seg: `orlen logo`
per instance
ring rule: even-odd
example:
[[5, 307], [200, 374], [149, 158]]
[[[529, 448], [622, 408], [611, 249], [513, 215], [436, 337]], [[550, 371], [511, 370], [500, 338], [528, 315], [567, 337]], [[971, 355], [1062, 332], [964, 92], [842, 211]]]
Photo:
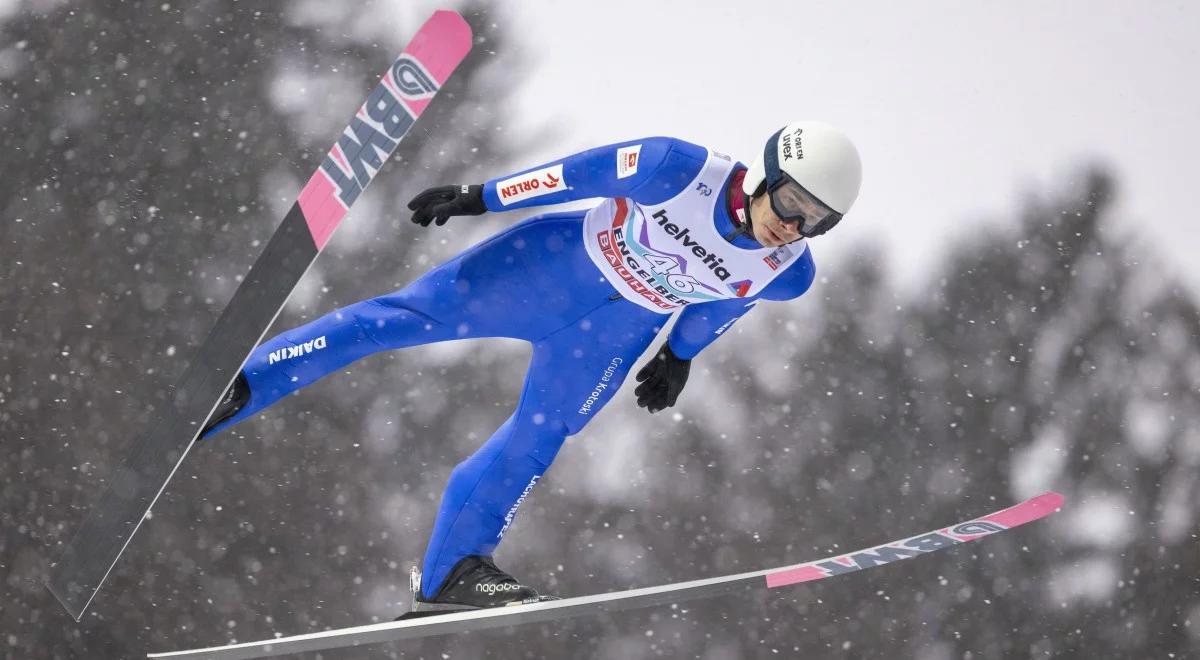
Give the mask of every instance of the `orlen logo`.
[[327, 345], [327, 341], [325, 336], [321, 336], [315, 339], [294, 346], [290, 346], [272, 351], [267, 358], [270, 365], [283, 360], [288, 360], [312, 353], [313, 351], [325, 349]]
[[513, 177], [497, 182], [496, 189], [500, 202], [505, 206], [528, 199], [557, 192], [566, 188], [567, 184], [563, 177], [563, 165], [560, 163]]
[[641, 144], [625, 147], [617, 148], [617, 178], [620, 179], [626, 178], [637, 173]]

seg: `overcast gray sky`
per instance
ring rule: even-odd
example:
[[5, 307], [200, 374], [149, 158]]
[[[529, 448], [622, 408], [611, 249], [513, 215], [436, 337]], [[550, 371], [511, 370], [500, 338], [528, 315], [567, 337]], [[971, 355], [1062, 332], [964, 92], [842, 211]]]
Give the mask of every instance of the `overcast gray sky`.
[[519, 131], [560, 120], [566, 127], [563, 140], [526, 155], [533, 162], [607, 141], [664, 133], [702, 143], [749, 162], [767, 135], [793, 118], [818, 118], [840, 125], [854, 137], [864, 158], [864, 188], [851, 217], [835, 232], [813, 243], [818, 262], [832, 260], [851, 239], [874, 234], [891, 246], [890, 261], [899, 279], [911, 286], [952, 237], [970, 232], [979, 223], [1011, 216], [1019, 193], [1049, 194], [1079, 162], [1099, 158], [1113, 166], [1123, 182], [1120, 228], [1142, 228], [1148, 238], [1200, 292], [1200, 228], [1194, 208], [1200, 172], [1200, 100], [1195, 79], [1199, 71], [1200, 3], [1111, 1], [1005, 2], [643, 2], [612, 0], [601, 3], [509, 2], [513, 24], [524, 38], [533, 70], [512, 75], [522, 87]]

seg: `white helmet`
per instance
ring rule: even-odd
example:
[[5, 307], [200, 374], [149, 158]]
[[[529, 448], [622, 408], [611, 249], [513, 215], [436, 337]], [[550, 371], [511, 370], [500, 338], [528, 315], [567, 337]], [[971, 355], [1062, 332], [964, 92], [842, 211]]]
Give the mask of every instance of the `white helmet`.
[[743, 190], [749, 198], [763, 186], [771, 194], [772, 209], [785, 220], [800, 220], [801, 234], [815, 236], [829, 230], [849, 211], [857, 196], [861, 185], [861, 161], [855, 146], [844, 133], [825, 123], [813, 121], [795, 121], [771, 136], [762, 153], [752, 164], [743, 181]]

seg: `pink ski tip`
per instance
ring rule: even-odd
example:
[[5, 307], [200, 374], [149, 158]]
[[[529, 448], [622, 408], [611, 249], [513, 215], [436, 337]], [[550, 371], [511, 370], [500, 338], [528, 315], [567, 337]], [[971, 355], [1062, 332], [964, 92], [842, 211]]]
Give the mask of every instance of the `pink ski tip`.
[[986, 516], [981, 519], [997, 523], [1007, 528], [1015, 527], [1047, 516], [1061, 509], [1065, 501], [1064, 496], [1059, 493], [1050, 491], [1002, 511]]
[[426, 24], [445, 32], [446, 36], [459, 40], [465, 40], [469, 42], [473, 39], [473, 33], [471, 27], [458, 12], [451, 10], [436, 10]]
[[[944, 548], [972, 541], [1046, 517], [1061, 509], [1066, 498], [1056, 492], [1048, 492], [1008, 508], [943, 529], [842, 555], [794, 566], [764, 572], [767, 587], [771, 588], [818, 580], [918, 556]], [[934, 544], [932, 538], [943, 542]], [[982, 521], [993, 525], [979, 525]]]
[[1065, 498], [1061, 493], [1050, 491], [1033, 499], [1040, 505], [1047, 506], [1055, 511], [1060, 510], [1065, 503]]
[[406, 54], [418, 60], [421, 64], [437, 81], [439, 85], [443, 84], [471, 49], [473, 42], [472, 30], [459, 13], [449, 10], [438, 10], [422, 25], [405, 50]]

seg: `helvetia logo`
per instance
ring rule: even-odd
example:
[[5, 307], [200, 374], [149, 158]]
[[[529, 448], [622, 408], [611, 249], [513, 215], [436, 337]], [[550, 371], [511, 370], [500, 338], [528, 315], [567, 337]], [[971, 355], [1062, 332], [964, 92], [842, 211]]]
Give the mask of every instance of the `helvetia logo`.
[[306, 355], [318, 350], [326, 349], [327, 343], [326, 336], [321, 336], [316, 339], [304, 342], [300, 344], [279, 349], [271, 352], [268, 356], [268, 364], [274, 364], [280, 361], [292, 359]]
[[722, 281], [728, 280], [731, 275], [723, 265], [724, 259], [711, 252], [691, 236], [687, 227], [681, 228], [670, 221], [665, 210], [659, 210], [651, 215], [667, 234], [679, 242], [686, 248], [690, 248], [692, 254], [701, 259], [701, 263], [716, 275]]

